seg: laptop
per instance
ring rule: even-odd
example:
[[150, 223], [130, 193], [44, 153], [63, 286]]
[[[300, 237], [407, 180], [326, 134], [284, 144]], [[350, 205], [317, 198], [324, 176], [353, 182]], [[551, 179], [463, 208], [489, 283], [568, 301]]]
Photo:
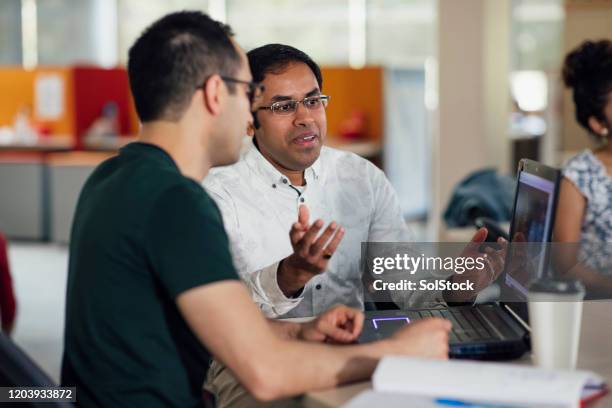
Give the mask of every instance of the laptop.
[[[506, 259], [505, 268], [497, 281], [500, 286], [500, 298], [504, 301], [472, 305], [423, 309], [367, 311], [363, 330], [358, 341], [364, 343], [378, 340], [387, 337], [404, 325], [416, 320], [429, 317], [440, 317], [452, 321], [453, 327], [449, 335], [449, 354], [451, 358], [489, 360], [501, 360], [518, 358], [530, 349], [529, 334], [529, 325], [526, 300], [529, 275], [515, 268], [510, 268], [511, 251], [509, 249]], [[545, 243], [550, 242], [554, 223], [560, 177], [559, 171], [534, 161], [524, 159], [519, 162], [516, 189], [510, 229], [510, 242], [523, 241]], [[543, 274], [548, 261], [546, 252], [537, 257], [537, 274]], [[536, 246], [545, 249], [546, 245]]]

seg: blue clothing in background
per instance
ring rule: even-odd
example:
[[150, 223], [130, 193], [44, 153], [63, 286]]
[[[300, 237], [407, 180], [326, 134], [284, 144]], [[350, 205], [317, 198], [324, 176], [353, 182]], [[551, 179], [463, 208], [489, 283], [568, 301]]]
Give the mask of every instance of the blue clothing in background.
[[479, 217], [486, 217], [498, 222], [506, 222], [510, 220], [512, 214], [513, 198], [515, 187], [515, 181], [512, 177], [498, 175], [495, 169], [488, 168], [476, 171], [465, 178], [455, 187], [450, 201], [444, 214], [444, 219], [448, 227], [462, 227], [474, 225], [474, 220]]

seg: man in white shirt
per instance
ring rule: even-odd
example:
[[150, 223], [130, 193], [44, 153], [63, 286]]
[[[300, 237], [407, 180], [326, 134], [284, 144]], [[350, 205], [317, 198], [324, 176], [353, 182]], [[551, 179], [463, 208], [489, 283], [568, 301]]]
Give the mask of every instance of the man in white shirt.
[[[256, 302], [268, 317], [296, 317], [317, 315], [338, 303], [363, 309], [364, 296], [359, 263], [362, 242], [404, 242], [412, 240], [403, 218], [397, 196], [383, 172], [368, 161], [354, 154], [322, 146], [326, 136], [326, 107], [330, 98], [322, 93], [322, 77], [318, 65], [304, 53], [292, 47], [278, 44], [271, 44], [249, 51], [248, 56], [254, 80], [262, 82], [265, 87], [261, 102], [254, 113], [253, 141], [249, 143], [238, 163], [212, 172], [204, 181], [204, 186], [219, 206], [230, 241], [234, 263], [242, 278], [248, 285]], [[426, 292], [414, 292], [408, 300], [412, 305], [423, 302]], [[483, 241], [487, 230], [476, 233], [475, 240]]]

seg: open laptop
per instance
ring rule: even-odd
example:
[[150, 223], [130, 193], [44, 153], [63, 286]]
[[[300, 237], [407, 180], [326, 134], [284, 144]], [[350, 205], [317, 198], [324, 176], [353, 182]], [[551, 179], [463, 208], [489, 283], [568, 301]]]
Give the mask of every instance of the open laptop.
[[[368, 311], [359, 342], [368, 342], [378, 340], [389, 336], [400, 327], [415, 320], [430, 317], [439, 317], [451, 320], [454, 326], [449, 336], [449, 353], [451, 358], [460, 358], [498, 360], [517, 358], [530, 349], [526, 298], [529, 275], [508, 267], [512, 255], [510, 249], [507, 254], [505, 269], [498, 280], [501, 292], [500, 299], [513, 301], [428, 309]], [[554, 222], [560, 176], [560, 171], [530, 160], [524, 159], [519, 162], [516, 191], [510, 228], [510, 242], [516, 242], [518, 237], [529, 242], [548, 243], [551, 239]], [[537, 259], [537, 272], [543, 274], [547, 261], [546, 253], [542, 253]], [[545, 245], [535, 247], [545, 249]]]

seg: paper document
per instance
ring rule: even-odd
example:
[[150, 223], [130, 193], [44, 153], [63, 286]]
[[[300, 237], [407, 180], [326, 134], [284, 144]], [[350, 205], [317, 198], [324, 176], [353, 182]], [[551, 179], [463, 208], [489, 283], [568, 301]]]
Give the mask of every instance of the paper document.
[[514, 404], [547, 404], [567, 406], [578, 406], [580, 400], [590, 392], [601, 392], [605, 387], [601, 378], [592, 372], [582, 371], [560, 371], [539, 369], [535, 367], [519, 365], [454, 360], [450, 361], [431, 360], [405, 357], [387, 357], [380, 362], [372, 378], [374, 390], [381, 392], [411, 394], [472, 401], [472, 400]]
[[394, 408], [498, 408], [562, 408], [566, 407], [562, 405], [546, 404], [522, 404], [518, 406], [506, 404], [502, 405], [473, 400], [469, 401], [442, 399], [417, 395], [411, 395], [399, 393], [376, 392], [370, 389], [359, 394], [345, 405], [341, 408], [371, 408], [375, 407]]

